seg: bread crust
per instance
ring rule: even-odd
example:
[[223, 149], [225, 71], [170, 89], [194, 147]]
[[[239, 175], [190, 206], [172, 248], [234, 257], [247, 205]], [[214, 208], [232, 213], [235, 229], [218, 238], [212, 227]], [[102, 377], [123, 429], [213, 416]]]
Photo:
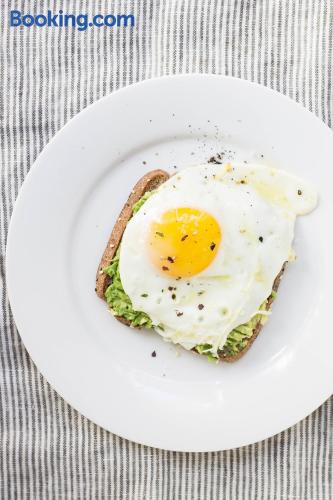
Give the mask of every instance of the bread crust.
[[[121, 211], [114, 226], [110, 237], [103, 254], [96, 274], [96, 286], [95, 290], [98, 296], [105, 300], [105, 291], [110, 283], [110, 279], [102, 270], [110, 264], [117, 250], [120, 243], [127, 224], [133, 214], [133, 205], [148, 191], [155, 189], [169, 179], [170, 175], [165, 171], [158, 169], [149, 172], [142, 177], [141, 177], [132, 190], [128, 199]], [[129, 322], [123, 318], [116, 318], [129, 326]]]
[[[157, 188], [171, 177], [166, 171], [157, 169], [149, 172], [140, 178], [132, 190], [128, 199], [120, 213], [114, 226], [112, 232], [101, 259], [96, 276], [96, 286], [95, 291], [99, 297], [105, 300], [105, 292], [110, 283], [110, 277], [101, 271], [110, 264], [117, 251], [127, 224], [133, 214], [133, 205], [140, 200], [143, 195], [147, 192]], [[256, 326], [253, 334], [245, 348], [234, 356], [226, 356], [220, 355], [220, 361], [233, 362], [241, 358], [250, 348], [262, 329], [263, 325], [259, 320]], [[276, 292], [278, 288], [287, 263], [284, 263], [283, 267], [275, 279], [272, 289]], [[130, 322], [126, 319], [119, 316], [115, 316], [116, 319], [127, 326], [131, 326]], [[266, 307], [267, 312], [271, 307], [274, 298], [270, 297], [267, 302]]]

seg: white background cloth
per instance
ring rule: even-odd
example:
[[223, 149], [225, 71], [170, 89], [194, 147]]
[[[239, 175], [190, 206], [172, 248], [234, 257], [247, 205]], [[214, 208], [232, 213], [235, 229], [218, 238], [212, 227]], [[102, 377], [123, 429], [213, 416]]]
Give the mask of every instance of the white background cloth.
[[[0, 375], [0, 498], [5, 499], [171, 499], [332, 499], [332, 398], [310, 416], [292, 428], [264, 442], [231, 451], [201, 454], [168, 452], [137, 445], [106, 432], [84, 418], [69, 406], [55, 393], [30, 360], [15, 328], [6, 294], [4, 260], [6, 236], [13, 204], [26, 174], [39, 153], [61, 126], [86, 106], [112, 91], [136, 81], [171, 73], [208, 72], [231, 75], [259, 82], [291, 96], [316, 114], [328, 125], [332, 125], [332, 98], [333, 0], [67, 0], [0, 0], [0, 164], [1, 168], [0, 239], [1, 256]], [[71, 28], [9, 28], [9, 9], [15, 8], [26, 13], [43, 13], [50, 9], [55, 13], [62, 9], [67, 13], [133, 13], [136, 18], [136, 28], [92, 28], [82, 32]], [[314, 165], [318, 172], [329, 165]]]

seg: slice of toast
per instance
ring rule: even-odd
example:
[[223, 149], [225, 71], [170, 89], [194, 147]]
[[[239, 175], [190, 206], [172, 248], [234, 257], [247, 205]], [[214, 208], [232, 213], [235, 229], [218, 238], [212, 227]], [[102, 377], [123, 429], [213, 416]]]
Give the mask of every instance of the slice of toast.
[[[167, 180], [171, 176], [166, 172], [162, 170], [153, 170], [144, 175], [135, 185], [128, 199], [120, 213], [114, 226], [110, 237], [103, 254], [96, 275], [96, 286], [95, 290], [97, 294], [101, 299], [105, 300], [105, 292], [110, 283], [110, 277], [102, 271], [105, 267], [109, 266], [118, 249], [126, 226], [133, 214], [133, 207], [147, 191], [151, 191], [157, 188]], [[259, 319], [254, 330], [253, 334], [244, 348], [234, 356], [224, 356], [221, 350], [220, 360], [228, 362], [236, 361], [245, 354], [259, 334], [263, 326]], [[273, 285], [273, 289], [276, 293], [285, 268], [285, 263], [275, 280]], [[116, 315], [115, 318], [124, 324], [130, 327], [130, 322], [126, 319]], [[267, 312], [271, 307], [274, 298], [270, 297], [267, 302], [266, 307]]]

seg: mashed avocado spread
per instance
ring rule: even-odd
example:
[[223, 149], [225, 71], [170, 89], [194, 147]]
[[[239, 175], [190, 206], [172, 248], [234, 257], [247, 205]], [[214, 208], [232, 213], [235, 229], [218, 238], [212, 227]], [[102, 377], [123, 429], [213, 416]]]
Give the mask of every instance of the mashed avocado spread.
[[[152, 322], [148, 315], [141, 311], [135, 311], [132, 306], [131, 300], [125, 292], [121, 282], [119, 270], [119, 263], [120, 251], [119, 247], [109, 266], [102, 270], [111, 278], [111, 282], [105, 292], [105, 298], [112, 312], [116, 316], [122, 317], [130, 322], [131, 326], [138, 327], [153, 328]], [[226, 357], [233, 356], [237, 354], [245, 348], [253, 334], [258, 322], [264, 323], [267, 319], [267, 315], [258, 313], [250, 321], [234, 329], [228, 336], [225, 344], [219, 354]], [[216, 356], [211, 352], [212, 346], [208, 344], [203, 344], [195, 347], [195, 350], [200, 354], [206, 355], [209, 360], [216, 361]], [[136, 204], [133, 205], [133, 214], [137, 213], [145, 202], [155, 191], [151, 191], [145, 193]], [[267, 300], [275, 298], [276, 292], [272, 291], [271, 295], [261, 306], [259, 310], [266, 311]]]
[[[124, 318], [130, 322], [132, 327], [139, 327], [152, 328], [153, 326], [152, 322], [148, 315], [143, 312], [134, 310], [130, 299], [124, 290], [121, 282], [119, 270], [119, 263], [120, 249], [119, 247], [109, 266], [103, 269], [103, 272], [107, 274], [111, 278], [111, 282], [105, 292], [105, 297], [108, 304], [114, 315]], [[144, 194], [137, 203], [133, 205], [133, 214], [135, 214], [142, 206], [148, 198], [152, 195], [154, 191], [151, 191]]]

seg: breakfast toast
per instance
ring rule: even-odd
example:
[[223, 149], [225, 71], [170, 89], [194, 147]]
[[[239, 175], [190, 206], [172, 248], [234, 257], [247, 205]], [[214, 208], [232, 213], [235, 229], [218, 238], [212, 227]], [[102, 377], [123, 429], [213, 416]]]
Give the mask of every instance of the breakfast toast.
[[[114, 226], [110, 237], [99, 264], [96, 276], [96, 286], [95, 291], [100, 298], [106, 300], [105, 295], [106, 290], [111, 282], [111, 278], [102, 270], [109, 266], [115, 256], [127, 224], [133, 214], [133, 206], [141, 199], [144, 194], [157, 188], [162, 184], [169, 179], [170, 175], [166, 172], [162, 170], [153, 170], [144, 175], [135, 185], [128, 199], [120, 213]], [[251, 346], [259, 334], [264, 324], [263, 316], [259, 316], [258, 320], [254, 325], [251, 336], [244, 342], [244, 346], [237, 354], [230, 355], [221, 350], [218, 353], [221, 360], [227, 362], [234, 362], [241, 358]], [[274, 282], [272, 295], [268, 298], [265, 304], [265, 311], [269, 311], [272, 305], [274, 299], [274, 295], [279, 286], [286, 264], [284, 264], [280, 272], [276, 277]], [[121, 316], [115, 315], [116, 319], [126, 325], [131, 327], [131, 322], [127, 319]]]

